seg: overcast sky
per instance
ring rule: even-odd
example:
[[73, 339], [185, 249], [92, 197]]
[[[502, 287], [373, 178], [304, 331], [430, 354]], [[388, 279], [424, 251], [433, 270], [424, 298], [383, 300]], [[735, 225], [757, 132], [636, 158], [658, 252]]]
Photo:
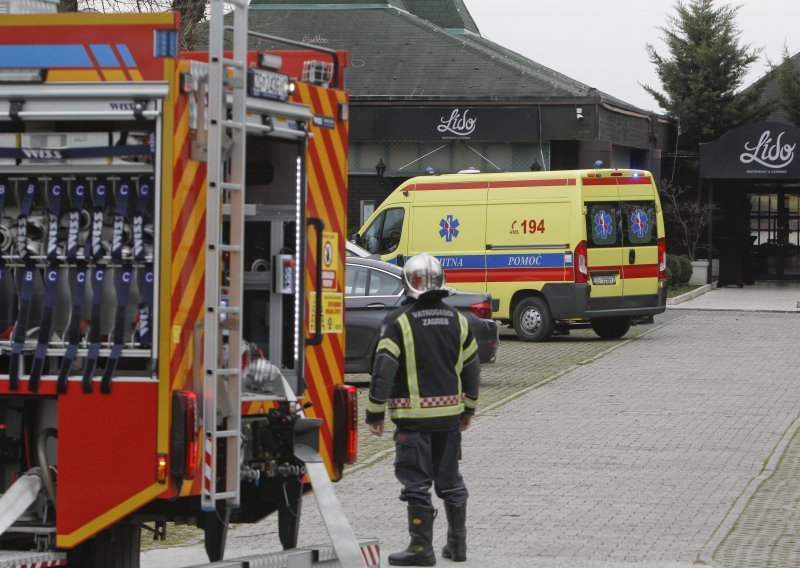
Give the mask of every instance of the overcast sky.
[[[642, 108], [662, 112], [653, 98], [641, 88], [640, 82], [661, 89], [645, 47], [647, 43], [653, 44], [661, 55], [668, 55], [661, 39], [663, 34], [658, 28], [665, 26], [669, 15], [674, 15], [675, 0], [464, 0], [482, 35], [488, 39], [581, 82]], [[768, 70], [767, 58], [775, 64], [781, 60], [784, 44], [792, 54], [800, 52], [800, 0], [717, 0], [717, 4], [741, 5], [737, 18], [741, 43], [763, 48], [760, 61], [752, 66], [744, 85], [752, 83]]]

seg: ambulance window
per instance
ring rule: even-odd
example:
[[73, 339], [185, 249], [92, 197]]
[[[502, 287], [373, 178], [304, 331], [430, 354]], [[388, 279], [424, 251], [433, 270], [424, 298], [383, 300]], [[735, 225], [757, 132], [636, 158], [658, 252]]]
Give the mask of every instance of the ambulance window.
[[371, 253], [374, 254], [379, 254], [380, 242], [380, 235], [383, 225], [385, 217], [385, 212], [377, 216], [373, 222], [365, 231], [362, 236], [363, 242], [363, 247]]
[[618, 235], [618, 222], [617, 218], [618, 204], [611, 202], [606, 202], [602, 203], [586, 203], [588, 211], [586, 222], [587, 222], [588, 247], [602, 247], [619, 246], [620, 242]]
[[634, 202], [623, 204], [623, 209], [625, 216], [625, 233], [624, 237], [626, 245], [657, 245], [657, 237], [655, 208], [653, 202]]
[[394, 208], [383, 212], [377, 216], [373, 222], [366, 230], [363, 235], [364, 246], [370, 253], [377, 254], [385, 254], [393, 252], [399, 244], [402, 231], [404, 216], [404, 208]]
[[402, 232], [404, 216], [404, 209], [400, 208], [387, 210], [382, 235], [382, 249], [380, 254], [384, 254], [392, 252], [396, 249], [400, 242]]

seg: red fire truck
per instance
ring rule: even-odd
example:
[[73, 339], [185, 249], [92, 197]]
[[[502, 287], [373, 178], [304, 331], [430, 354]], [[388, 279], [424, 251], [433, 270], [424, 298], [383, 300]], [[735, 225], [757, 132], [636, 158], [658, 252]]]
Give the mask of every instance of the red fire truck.
[[[208, 54], [178, 54], [178, 17], [174, 14], [54, 14], [4, 15], [0, 21], [0, 543], [0, 566], [138, 566], [141, 527], [163, 536], [167, 522], [194, 523], [205, 531], [205, 546], [211, 561], [222, 558], [228, 523], [254, 523], [277, 510], [282, 547], [296, 547], [302, 493], [310, 487], [329, 496], [331, 484], [355, 458], [357, 414], [355, 390], [343, 384], [344, 253], [349, 102], [340, 82], [348, 54], [322, 50], [283, 53], [294, 69], [287, 73], [278, 54], [247, 52], [247, 3], [224, 17], [233, 28], [224, 30], [222, 0], [212, 1]], [[341, 565], [362, 564], [357, 545], [339, 508], [323, 511]], [[234, 50], [224, 51], [225, 32]]]

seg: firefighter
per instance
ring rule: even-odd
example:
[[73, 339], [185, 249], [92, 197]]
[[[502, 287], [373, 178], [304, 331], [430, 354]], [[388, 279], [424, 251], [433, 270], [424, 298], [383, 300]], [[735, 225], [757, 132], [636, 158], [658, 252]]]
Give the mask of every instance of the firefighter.
[[448, 523], [447, 543], [442, 550], [443, 557], [456, 561], [466, 561], [466, 510], [468, 491], [459, 470], [461, 447], [461, 433], [469, 427], [477, 405], [480, 371], [476, 342], [465, 317], [441, 301], [449, 293], [444, 287], [444, 274], [439, 260], [426, 253], [421, 253], [406, 261], [403, 271], [406, 299], [400, 308], [389, 315], [383, 325], [374, 360], [366, 420], [373, 435], [382, 436], [386, 409], [396, 426], [394, 437], [396, 451], [395, 474], [402, 487], [400, 500], [407, 503], [410, 543], [405, 550], [389, 555], [389, 564], [395, 566], [432, 566], [437, 562], [431, 540], [436, 512], [432, 504], [430, 488], [433, 483], [438, 498], [443, 499]]

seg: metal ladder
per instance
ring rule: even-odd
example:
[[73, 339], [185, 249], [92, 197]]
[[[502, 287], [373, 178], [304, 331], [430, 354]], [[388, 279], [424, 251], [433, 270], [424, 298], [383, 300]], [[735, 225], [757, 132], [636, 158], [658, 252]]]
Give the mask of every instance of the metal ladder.
[[[240, 358], [242, 339], [243, 259], [244, 229], [246, 116], [247, 30], [248, 0], [211, 0], [209, 26], [208, 122], [205, 304], [203, 405], [204, 447], [203, 480], [201, 504], [204, 511], [213, 511], [219, 502], [225, 501], [229, 507], [238, 507], [240, 502], [240, 458], [242, 374]], [[225, 4], [234, 8], [228, 13], [233, 20], [233, 59], [224, 58]], [[226, 254], [228, 261], [227, 299], [223, 299], [223, 261]], [[218, 454], [223, 444], [225, 448], [225, 472], [218, 472]], [[224, 242], [223, 215], [228, 215], [230, 237]], [[232, 113], [228, 119], [228, 93], [232, 93]]]

